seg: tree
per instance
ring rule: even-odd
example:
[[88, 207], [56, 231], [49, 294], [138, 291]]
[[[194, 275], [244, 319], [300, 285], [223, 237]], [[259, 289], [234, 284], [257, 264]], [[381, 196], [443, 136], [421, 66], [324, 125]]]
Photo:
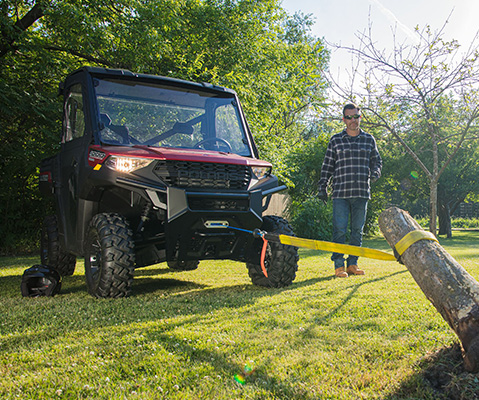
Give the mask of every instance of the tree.
[[[76, 0], [3, 0], [0, 5], [0, 140], [8, 145], [0, 148], [0, 165], [5, 178], [0, 185], [0, 248], [14, 247], [20, 237], [25, 238], [37, 233], [45, 204], [38, 197], [35, 183], [38, 165], [43, 157], [53, 154], [58, 145], [61, 122], [61, 104], [56, 95], [58, 85], [69, 72], [85, 64], [118, 68], [228, 86], [238, 91], [263, 157], [272, 161], [282, 177], [286, 168], [283, 161], [287, 152], [303, 140], [310, 130], [299, 117], [320, 106], [324, 98], [325, 81], [322, 72], [327, 66], [328, 54], [321, 41], [310, 35], [311, 18], [300, 14], [290, 16], [280, 6], [280, 0], [154, 0], [146, 2], [141, 0], [91, 0], [87, 2]], [[24, 215], [32, 215], [28, 221]]]
[[445, 235], [449, 238], [452, 237], [452, 231], [451, 216], [459, 205], [469, 196], [478, 193], [479, 189], [479, 182], [477, 178], [479, 174], [479, 157], [478, 159], [479, 146], [477, 142], [469, 142], [462, 146], [448, 167], [441, 176], [438, 183], [438, 207], [439, 235]]
[[[372, 37], [371, 29], [366, 33], [358, 34], [360, 44], [358, 48], [350, 47], [340, 47], [349, 51], [355, 56], [358, 63], [364, 65], [364, 72], [358, 68], [354, 70], [352, 83], [362, 79], [363, 91], [355, 91], [352, 87], [345, 91], [337, 90], [337, 94], [349, 99], [356, 98], [363, 99], [364, 126], [380, 128], [398, 141], [420, 170], [427, 178], [429, 186], [430, 220], [430, 232], [437, 233], [437, 202], [439, 179], [465, 143], [476, 138], [479, 114], [479, 94], [477, 85], [479, 81], [479, 50], [476, 37], [469, 47], [462, 53], [456, 40], [448, 41], [442, 40], [445, 25], [438, 31], [434, 33], [428, 25], [422, 29], [416, 28], [418, 43], [410, 45], [399, 43], [395, 35], [392, 54], [378, 49]], [[419, 154], [410, 143], [425, 135], [427, 143]]]
[[[428, 211], [428, 179], [422, 171], [418, 171], [412, 163], [409, 155], [400, 144], [391, 137], [389, 140], [384, 140], [380, 143], [383, 160], [383, 178], [380, 182], [382, 191], [388, 195], [388, 204], [394, 204], [407, 210], [414, 216], [425, 216]], [[478, 141], [468, 141], [459, 150], [441, 176], [438, 183], [438, 234], [452, 237], [451, 216], [460, 203], [473, 194], [478, 192], [479, 186], [477, 179], [479, 172], [479, 164], [477, 154], [479, 147]], [[427, 164], [431, 163], [431, 155], [427, 148], [427, 137], [418, 135], [414, 140], [410, 140], [408, 144], [422, 159]]]
[[[28, 29], [32, 27], [38, 20], [44, 16], [44, 6], [40, 3], [35, 3], [29, 8], [31, 2], [14, 2], [4, 1], [0, 6], [0, 58], [2, 58], [8, 53], [18, 50], [19, 41], [20, 42], [25, 39], [21, 37], [27, 34]], [[16, 18], [12, 20], [11, 16], [12, 14], [16, 15]]]

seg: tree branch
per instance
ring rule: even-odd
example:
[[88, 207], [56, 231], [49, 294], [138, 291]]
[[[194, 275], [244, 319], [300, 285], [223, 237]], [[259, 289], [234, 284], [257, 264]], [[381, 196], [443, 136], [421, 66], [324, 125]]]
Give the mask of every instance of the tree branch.
[[29, 12], [22, 18], [16, 21], [11, 30], [7, 34], [4, 30], [2, 33], [2, 37], [0, 43], [0, 58], [3, 58], [7, 54], [15, 49], [15, 43], [21, 33], [26, 31], [30, 27], [37, 21], [44, 16], [44, 11], [43, 7], [36, 3]]
[[130, 67], [125, 65], [107, 60], [102, 58], [98, 58], [91, 55], [85, 54], [72, 49], [68, 49], [55, 46], [45, 46], [44, 49], [52, 51], [63, 52], [83, 59], [87, 61], [93, 62], [99, 64], [109, 67], [116, 68], [121, 68], [130, 69]]

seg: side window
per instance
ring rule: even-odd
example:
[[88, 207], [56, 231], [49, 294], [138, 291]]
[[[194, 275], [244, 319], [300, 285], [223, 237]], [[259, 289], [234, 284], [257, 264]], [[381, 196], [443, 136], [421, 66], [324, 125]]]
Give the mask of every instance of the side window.
[[71, 87], [64, 104], [64, 113], [63, 136], [63, 143], [82, 137], [85, 131], [85, 124], [83, 106], [82, 89], [81, 84], [76, 84]]

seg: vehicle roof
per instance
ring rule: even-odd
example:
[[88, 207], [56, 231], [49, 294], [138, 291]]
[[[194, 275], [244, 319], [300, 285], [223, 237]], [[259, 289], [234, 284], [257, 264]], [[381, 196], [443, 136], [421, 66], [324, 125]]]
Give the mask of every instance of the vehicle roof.
[[164, 83], [175, 86], [195, 88], [201, 90], [205, 89], [216, 92], [229, 93], [236, 95], [236, 92], [232, 89], [203, 82], [201, 83], [163, 76], [146, 74], [134, 73], [125, 69], [114, 69], [88, 66], [84, 66], [70, 73], [66, 78], [72, 77], [78, 74], [86, 73], [94, 76], [107, 78], [132, 79], [145, 82], [158, 83]]

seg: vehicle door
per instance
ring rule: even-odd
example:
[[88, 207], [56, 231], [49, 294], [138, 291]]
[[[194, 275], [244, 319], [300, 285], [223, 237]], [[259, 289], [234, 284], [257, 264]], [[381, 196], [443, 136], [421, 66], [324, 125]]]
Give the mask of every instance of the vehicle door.
[[84, 102], [83, 87], [82, 83], [75, 83], [65, 89], [63, 121], [63, 125], [60, 158], [60, 190], [59, 203], [61, 223], [59, 225], [60, 234], [64, 234], [65, 246], [66, 249], [74, 252], [78, 246], [76, 234], [78, 211], [78, 201], [80, 168], [81, 168], [87, 146], [86, 123]]

